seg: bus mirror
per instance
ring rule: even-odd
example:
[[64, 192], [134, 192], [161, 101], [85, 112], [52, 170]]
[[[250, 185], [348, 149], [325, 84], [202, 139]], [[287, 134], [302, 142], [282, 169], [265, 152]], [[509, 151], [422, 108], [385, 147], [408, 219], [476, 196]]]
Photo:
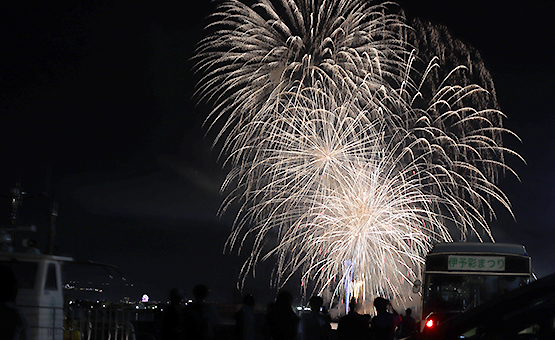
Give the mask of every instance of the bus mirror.
[[419, 293], [420, 291], [420, 290], [422, 283], [419, 279], [418, 279], [414, 281], [412, 289], [413, 293]]

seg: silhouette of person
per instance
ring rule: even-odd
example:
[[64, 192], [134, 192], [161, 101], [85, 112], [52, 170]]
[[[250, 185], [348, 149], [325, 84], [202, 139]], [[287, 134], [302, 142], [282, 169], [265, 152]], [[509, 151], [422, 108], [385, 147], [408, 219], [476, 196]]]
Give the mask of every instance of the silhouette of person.
[[312, 296], [309, 301], [309, 304], [311, 309], [310, 313], [306, 313], [301, 315], [299, 330], [299, 338], [302, 340], [328, 340], [331, 330], [330, 322], [332, 321], [326, 311], [322, 312], [323, 304], [323, 299], [319, 296]]
[[[393, 340], [395, 337], [395, 330], [398, 325], [401, 321], [400, 317], [391, 307], [389, 300], [381, 297], [377, 297], [374, 301], [374, 306], [378, 314], [372, 319], [370, 329], [371, 339], [376, 340]], [[388, 312], [388, 307], [390, 307], [393, 313]]]
[[369, 319], [365, 316], [358, 313], [359, 307], [356, 298], [352, 298], [349, 304], [349, 310], [348, 314], [339, 319], [337, 330], [338, 340], [364, 339], [365, 340], [369, 338]]
[[161, 340], [182, 340], [184, 337], [183, 327], [184, 325], [184, 313], [183, 296], [179, 289], [175, 288], [170, 291], [169, 300], [170, 304], [166, 308], [164, 311], [161, 329]]
[[416, 322], [414, 318], [412, 316], [412, 310], [411, 308], [407, 308], [405, 312], [405, 316], [403, 316], [401, 321], [400, 326], [399, 338], [404, 338], [409, 336], [415, 333], [416, 331]]
[[207, 340], [214, 339], [214, 332], [218, 321], [217, 312], [213, 306], [205, 302], [205, 300], [208, 295], [209, 291], [208, 287], [204, 285], [198, 285], [193, 288], [194, 302], [187, 305], [185, 309], [185, 322], [184, 331], [185, 339], [198, 340]]
[[1, 339], [14, 340], [28, 340], [27, 334], [28, 328], [27, 320], [23, 311], [15, 306], [15, 302], [18, 291], [17, 281], [14, 273], [12, 269], [4, 265], [0, 265], [0, 331]]
[[243, 297], [243, 305], [241, 308], [234, 316], [236, 327], [236, 331], [237, 339], [242, 340], [254, 340], [256, 337], [256, 328], [254, 308], [255, 306], [255, 300], [253, 296], [248, 294]]
[[27, 242], [27, 246], [25, 250], [26, 253], [39, 254], [41, 253], [39, 249], [37, 247], [37, 241], [33, 239], [29, 239]]
[[292, 302], [292, 295], [288, 292], [284, 290], [279, 292], [273, 305], [266, 316], [263, 328], [264, 339], [281, 340], [292, 340], [296, 339], [297, 333], [297, 329], [299, 322], [299, 318], [293, 311], [291, 306]]

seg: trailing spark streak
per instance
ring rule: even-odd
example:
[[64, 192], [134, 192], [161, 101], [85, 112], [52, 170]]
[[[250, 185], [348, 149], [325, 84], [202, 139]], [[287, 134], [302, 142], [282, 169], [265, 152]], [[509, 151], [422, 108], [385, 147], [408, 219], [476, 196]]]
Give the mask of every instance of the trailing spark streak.
[[[511, 171], [503, 161], [507, 154], [518, 155], [502, 146], [501, 135], [509, 132], [502, 127], [503, 114], [495, 108], [492, 92], [472, 81], [471, 65], [462, 65], [442, 76], [438, 58], [420, 55], [412, 49], [418, 45], [400, 12], [390, 5], [369, 6], [366, 1], [260, 1], [250, 7], [235, 0], [221, 4], [208, 29], [213, 31], [199, 44], [196, 69], [201, 75], [196, 96], [214, 106], [207, 122], [224, 124], [215, 142], [223, 141], [222, 150], [232, 168], [222, 190], [233, 189], [222, 207], [222, 212], [236, 200], [243, 204], [227, 246], [241, 249], [248, 237], [254, 236], [253, 250], [243, 269], [243, 279], [263, 259], [273, 256], [277, 259], [275, 278], [278, 286], [299, 270], [305, 282], [311, 282], [317, 291], [338, 290], [343, 283], [341, 276], [346, 262], [352, 263], [353, 278], [364, 283], [367, 297], [379, 295], [407, 300], [407, 285], [419, 276], [424, 255], [435, 241], [453, 241], [453, 225], [464, 238], [470, 233], [493, 239], [485, 218], [494, 213], [489, 201], [498, 200], [510, 211], [509, 201], [495, 185], [498, 170]], [[265, 252], [265, 240], [274, 232], [279, 240], [275, 248]]]

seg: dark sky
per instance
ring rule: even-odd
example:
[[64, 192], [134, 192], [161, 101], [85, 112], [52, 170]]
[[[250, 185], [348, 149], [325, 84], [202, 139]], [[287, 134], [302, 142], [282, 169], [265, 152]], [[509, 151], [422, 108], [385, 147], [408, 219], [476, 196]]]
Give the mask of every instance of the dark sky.
[[[201, 125], [207, 112], [194, 106], [190, 99], [194, 84], [188, 60], [202, 34], [203, 20], [213, 6], [207, 1], [67, 1], [54, 2], [14, 1], [1, 5], [0, 91], [2, 173], [0, 177], [0, 193], [7, 196], [11, 187], [19, 181], [28, 194], [20, 210], [19, 223], [37, 225], [42, 231], [35, 236], [44, 245], [50, 204], [59, 201], [57, 245], [61, 253], [116, 265], [138, 287], [134, 295], [144, 291], [161, 300], [175, 285], [189, 292], [195, 283], [203, 282], [212, 287], [214, 300], [230, 300], [243, 256], [222, 253], [233, 215], [215, 216], [222, 198], [218, 191], [224, 177], [216, 153], [210, 151], [212, 137]], [[492, 226], [497, 241], [523, 243], [531, 254], [537, 272], [541, 277], [555, 271], [555, 253], [550, 249], [555, 235], [555, 145], [552, 132], [555, 127], [554, 44], [555, 4], [551, 1], [527, 1], [518, 6], [508, 6], [506, 2], [480, 1], [401, 1], [409, 16], [418, 16], [448, 26], [455, 37], [478, 49], [494, 79], [501, 108], [508, 117], [505, 125], [520, 136], [523, 141], [507, 140], [507, 144], [526, 158], [527, 164], [511, 163], [521, 177], [521, 183], [509, 176], [499, 184], [512, 201], [516, 222], [502, 208]], [[248, 280], [248, 290], [267, 295], [269, 266], [263, 266], [256, 280]], [[10, 205], [6, 198], [0, 210], [7, 221]]]

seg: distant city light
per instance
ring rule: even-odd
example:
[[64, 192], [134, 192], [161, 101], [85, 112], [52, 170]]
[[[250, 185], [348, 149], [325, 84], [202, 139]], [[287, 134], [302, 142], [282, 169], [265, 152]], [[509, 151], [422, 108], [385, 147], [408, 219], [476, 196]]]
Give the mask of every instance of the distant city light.
[[141, 302], [146, 303], [150, 302], [149, 301], [149, 296], [146, 294], [144, 294], [141, 299]]

